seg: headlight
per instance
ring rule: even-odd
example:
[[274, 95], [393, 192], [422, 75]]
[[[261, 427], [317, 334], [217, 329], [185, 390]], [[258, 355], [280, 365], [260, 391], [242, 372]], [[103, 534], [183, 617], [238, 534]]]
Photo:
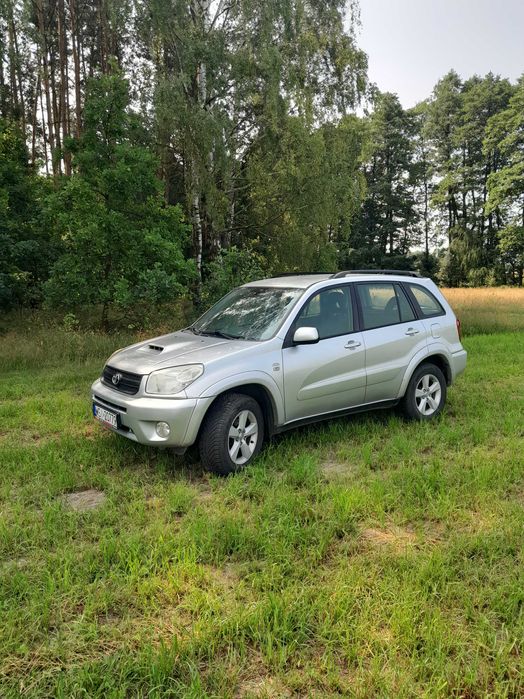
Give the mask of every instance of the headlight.
[[152, 372], [148, 378], [146, 386], [146, 392], [153, 394], [169, 395], [178, 393], [184, 389], [203, 374], [205, 368], [200, 364], [188, 365], [168, 368]]

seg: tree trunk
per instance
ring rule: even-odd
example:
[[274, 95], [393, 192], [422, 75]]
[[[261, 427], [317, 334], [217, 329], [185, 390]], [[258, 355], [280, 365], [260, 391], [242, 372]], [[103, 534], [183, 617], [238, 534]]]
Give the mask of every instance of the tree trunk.
[[[62, 143], [61, 139], [60, 126], [61, 122], [60, 103], [56, 83], [56, 79], [55, 74], [56, 70], [56, 57], [52, 52], [50, 55], [50, 80], [51, 86], [52, 108], [53, 119], [55, 138], [55, 143], [57, 154], [61, 151]], [[55, 155], [54, 154], [53, 159], [57, 174], [62, 174], [62, 158]]]
[[[54, 125], [53, 110], [51, 94], [48, 57], [47, 36], [47, 31], [45, 23], [43, 0], [36, 0], [36, 6], [39, 36], [42, 54], [42, 77], [46, 100], [47, 128], [47, 138], [49, 145], [52, 168], [55, 179], [58, 174], [58, 169], [56, 160], [54, 156], [54, 151], [56, 146]], [[45, 128], [44, 130], [44, 140], [45, 138]]]
[[42, 116], [42, 126], [43, 146], [44, 156], [46, 175], [49, 176], [49, 161], [47, 145], [46, 122], [44, 114], [43, 94], [41, 80], [40, 81], [40, 95], [39, 93], [40, 101], [40, 109]]
[[[64, 0], [58, 0], [58, 17], [59, 61], [60, 85], [59, 99], [62, 134], [62, 144], [68, 139], [69, 131], [68, 86], [67, 71], [67, 43], [65, 21], [65, 11]], [[71, 154], [64, 148], [63, 156], [65, 173], [68, 177], [71, 173]]]
[[[204, 243], [202, 201], [201, 181], [198, 172], [199, 168], [196, 159], [198, 155], [194, 154], [191, 166], [192, 190], [191, 206], [193, 229], [193, 235], [197, 273], [197, 293], [200, 298], [202, 278], [202, 263]], [[200, 109], [205, 109], [207, 97], [207, 68], [204, 60], [200, 60], [197, 66], [196, 79], [196, 106]], [[193, 20], [202, 36], [207, 29], [209, 18], [209, 11], [211, 0], [192, 0]], [[207, 164], [210, 154], [200, 154], [201, 162]]]
[[17, 111], [16, 118], [20, 120], [25, 134], [26, 120], [22, 77], [20, 65], [20, 59], [17, 32], [12, 3], [8, 3], [10, 9], [8, 19], [9, 47], [11, 70], [12, 94]]
[[100, 61], [100, 67], [103, 73], [107, 73], [109, 68], [108, 59], [108, 34], [107, 9], [105, 0], [98, 0], [98, 13], [100, 37], [99, 51]]
[[429, 261], [429, 187], [427, 175], [427, 167], [425, 161], [424, 166], [424, 177], [423, 181], [424, 189], [424, 225], [425, 247], [425, 252], [426, 264], [428, 267]]
[[72, 50], [74, 69], [75, 101], [75, 111], [76, 115], [75, 132], [77, 138], [80, 137], [82, 130], [82, 114], [81, 91], [81, 77], [80, 60], [79, 41], [78, 20], [76, 0], [69, 0], [69, 4], [71, 21], [71, 36]]
[[0, 116], [4, 118], [7, 116], [6, 101], [5, 88], [4, 65], [4, 41], [3, 32], [0, 32]]
[[38, 100], [39, 94], [41, 93], [41, 89], [40, 72], [38, 71], [36, 79], [34, 98], [33, 106], [32, 110], [31, 131], [31, 162], [34, 167], [36, 158], [36, 146], [37, 124]]

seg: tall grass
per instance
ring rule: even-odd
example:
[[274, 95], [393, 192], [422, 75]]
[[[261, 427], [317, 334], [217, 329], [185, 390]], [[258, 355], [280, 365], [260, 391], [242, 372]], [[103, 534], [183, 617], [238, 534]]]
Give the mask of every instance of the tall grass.
[[[0, 370], [60, 367], [66, 363], [87, 364], [102, 363], [114, 350], [137, 341], [175, 330], [185, 325], [193, 312], [190, 308], [177, 305], [151, 314], [141, 326], [123, 327], [106, 334], [92, 328], [92, 317], [80, 317], [77, 323], [68, 323], [67, 316], [53, 314], [32, 312], [14, 314], [4, 319], [3, 326], [0, 330]], [[524, 331], [524, 289], [508, 288], [480, 288], [476, 289], [443, 289], [444, 294], [461, 320], [464, 335], [485, 334], [503, 331]]]
[[507, 331], [514, 332], [524, 330], [524, 288], [507, 287], [501, 288], [446, 288], [442, 290], [448, 301], [461, 321], [463, 330], [465, 335], [483, 334]]

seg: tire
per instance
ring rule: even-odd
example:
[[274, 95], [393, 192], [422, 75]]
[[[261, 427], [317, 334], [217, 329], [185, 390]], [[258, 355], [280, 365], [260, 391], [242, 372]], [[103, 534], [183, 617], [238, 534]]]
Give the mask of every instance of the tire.
[[249, 396], [242, 394], [230, 393], [219, 397], [212, 406], [205, 418], [199, 440], [199, 449], [202, 466], [207, 470], [220, 475], [226, 475], [240, 471], [253, 461], [260, 451], [264, 437], [264, 420], [261, 408], [257, 401]]
[[410, 419], [421, 421], [426, 421], [435, 418], [442, 410], [446, 402], [447, 392], [446, 380], [440, 368], [431, 363], [424, 363], [416, 369], [411, 378], [401, 404], [404, 414]]

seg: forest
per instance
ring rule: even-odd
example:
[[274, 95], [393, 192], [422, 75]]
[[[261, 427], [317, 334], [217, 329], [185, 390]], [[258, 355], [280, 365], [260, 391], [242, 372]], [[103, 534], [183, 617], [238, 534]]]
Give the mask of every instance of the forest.
[[460, 76], [453, 70], [439, 80], [425, 101], [405, 110], [397, 97], [368, 82], [366, 54], [358, 47], [359, 8], [356, 0], [49, 0], [0, 0], [0, 306], [4, 311], [21, 308], [94, 309], [105, 328], [115, 313], [128, 317], [139, 304], [155, 305], [187, 298], [199, 308], [245, 280], [283, 272], [379, 267], [416, 269], [447, 286], [523, 285], [524, 262], [524, 75], [516, 84], [497, 74]]

